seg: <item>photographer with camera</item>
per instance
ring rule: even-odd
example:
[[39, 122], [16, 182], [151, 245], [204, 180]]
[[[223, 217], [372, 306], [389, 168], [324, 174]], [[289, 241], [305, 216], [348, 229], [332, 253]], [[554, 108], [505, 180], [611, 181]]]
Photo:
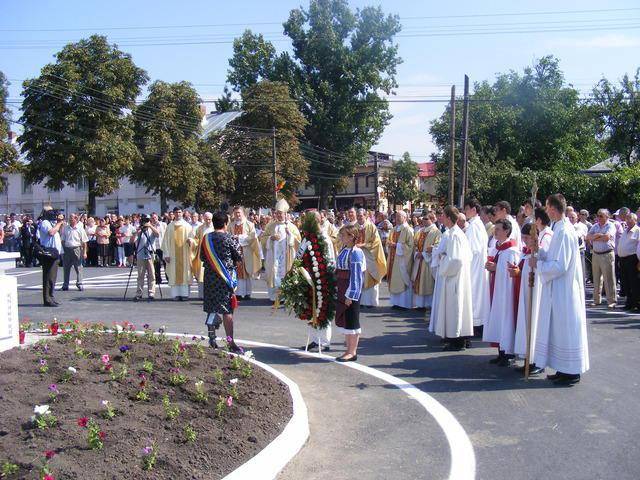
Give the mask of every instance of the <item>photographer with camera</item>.
[[155, 294], [155, 273], [154, 271], [155, 243], [159, 235], [159, 231], [151, 223], [149, 215], [143, 214], [140, 219], [140, 226], [136, 231], [134, 241], [136, 247], [135, 254], [137, 258], [137, 289], [134, 301], [139, 302], [142, 298], [145, 275], [147, 276], [148, 294], [148, 300], [153, 302]]
[[42, 220], [38, 228], [39, 240], [39, 245], [35, 246], [34, 253], [42, 265], [43, 277], [43, 300], [44, 306], [51, 307], [58, 307], [59, 303], [54, 299], [54, 292], [58, 269], [58, 262], [62, 249], [62, 245], [59, 231], [64, 225], [64, 216], [50, 206], [45, 206], [41, 213]]

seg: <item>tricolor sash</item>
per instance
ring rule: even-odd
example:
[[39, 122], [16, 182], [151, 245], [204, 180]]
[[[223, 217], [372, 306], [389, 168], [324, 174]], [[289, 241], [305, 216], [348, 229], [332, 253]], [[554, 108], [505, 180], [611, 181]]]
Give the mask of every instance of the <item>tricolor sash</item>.
[[202, 246], [207, 262], [211, 267], [227, 284], [229, 288], [233, 291], [236, 289], [238, 283], [237, 280], [237, 275], [235, 270], [231, 270], [231, 272], [227, 269], [218, 256], [213, 243], [213, 237], [211, 234], [207, 234], [203, 239]]

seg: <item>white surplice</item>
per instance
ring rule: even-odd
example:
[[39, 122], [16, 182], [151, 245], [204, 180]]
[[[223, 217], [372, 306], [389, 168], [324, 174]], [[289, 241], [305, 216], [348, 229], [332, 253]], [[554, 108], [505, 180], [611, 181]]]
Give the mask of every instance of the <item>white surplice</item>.
[[496, 266], [493, 296], [487, 320], [483, 330], [483, 341], [498, 343], [499, 349], [508, 354], [513, 354], [515, 335], [516, 306], [515, 301], [515, 280], [509, 275], [508, 268], [510, 264], [518, 265], [521, 256], [519, 248], [514, 246], [498, 252], [498, 259]]
[[485, 324], [489, 313], [490, 305], [489, 280], [489, 274], [485, 267], [488, 253], [488, 238], [484, 224], [478, 215], [469, 220], [467, 229], [465, 233], [468, 240], [472, 254], [471, 271], [471, 281], [473, 308], [473, 322], [474, 326], [480, 326]]
[[432, 251], [431, 264], [432, 274], [435, 280], [434, 290], [432, 302], [432, 307], [430, 313], [429, 331], [434, 334], [438, 317], [439, 303], [439, 299], [442, 294], [443, 285], [445, 280], [439, 273], [439, 266], [441, 259], [446, 251], [447, 244], [446, 243], [450, 234], [450, 230], [448, 228], [442, 235], [439, 243]]
[[435, 329], [435, 333], [444, 338], [453, 338], [469, 336], [473, 336], [473, 316], [471, 282], [471, 268], [472, 256], [469, 244], [464, 232], [455, 224], [449, 231], [445, 253], [439, 261], [438, 275], [442, 280], [442, 284], [438, 299], [437, 317]]
[[549, 251], [540, 255], [538, 266], [542, 282], [541, 296], [543, 300], [540, 307], [536, 340], [534, 361], [538, 367], [550, 367], [565, 374], [581, 374], [589, 369], [588, 345], [586, 323], [585, 295], [582, 280], [582, 271], [577, 234], [568, 219], [564, 219], [555, 223]]
[[278, 234], [281, 240], [268, 239], [267, 256], [272, 255], [274, 274], [274, 288], [268, 288], [269, 300], [276, 301], [277, 291], [280, 289], [281, 283], [287, 272], [287, 255], [289, 250], [294, 244], [295, 240], [293, 235], [287, 234], [287, 223], [283, 222], [276, 225], [274, 231], [274, 235]]

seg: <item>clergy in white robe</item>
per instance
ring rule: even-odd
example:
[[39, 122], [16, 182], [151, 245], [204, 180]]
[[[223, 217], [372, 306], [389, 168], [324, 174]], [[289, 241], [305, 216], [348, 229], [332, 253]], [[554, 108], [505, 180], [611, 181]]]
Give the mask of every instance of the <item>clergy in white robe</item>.
[[190, 224], [183, 219], [181, 208], [176, 207], [173, 211], [174, 215], [174, 220], [167, 226], [161, 247], [166, 265], [166, 271], [171, 292], [171, 296], [177, 300], [186, 300], [189, 296], [192, 277], [191, 269], [192, 255], [192, 249], [195, 249], [194, 234], [193, 230]]
[[202, 247], [202, 241], [207, 234], [214, 231], [212, 220], [213, 217], [211, 212], [205, 212], [202, 217], [204, 222], [196, 229], [195, 236], [196, 253], [192, 261], [192, 272], [198, 284], [198, 298], [203, 299], [204, 271], [204, 267], [200, 257], [200, 251]]
[[566, 201], [562, 195], [556, 193], [547, 199], [546, 206], [550, 219], [554, 222], [553, 235], [548, 252], [542, 252], [538, 259], [531, 259], [532, 267], [539, 270], [542, 282], [542, 290], [541, 295], [544, 300], [541, 304], [538, 322], [534, 361], [538, 367], [551, 367], [558, 372], [548, 378], [559, 384], [570, 384], [578, 382], [581, 374], [589, 369], [588, 347], [586, 321], [585, 298], [577, 233], [565, 215]]
[[257, 277], [261, 267], [260, 245], [257, 236], [254, 224], [247, 219], [245, 215], [244, 208], [240, 206], [236, 206], [233, 210], [233, 219], [228, 228], [228, 232], [237, 239], [242, 251], [242, 259], [237, 266], [237, 271], [238, 285], [236, 291], [236, 295], [246, 300], [250, 299], [252, 292], [252, 280]]
[[432, 301], [432, 307], [429, 316], [429, 332], [434, 333], [437, 327], [437, 322], [439, 315], [439, 300], [442, 293], [443, 287], [445, 280], [440, 274], [439, 269], [439, 265], [443, 258], [446, 251], [448, 238], [450, 234], [450, 230], [445, 228], [445, 232], [441, 234], [440, 241], [434, 248], [432, 251], [431, 262], [431, 270], [435, 280], [434, 287], [434, 291]]
[[416, 234], [414, 240], [414, 259], [412, 273], [414, 300], [414, 306], [417, 308], [431, 308], [435, 282], [431, 267], [432, 256], [432, 252], [439, 242], [442, 234], [436, 226], [434, 213], [430, 213], [422, 219], [423, 226]]
[[286, 274], [292, 267], [301, 238], [298, 228], [291, 222], [285, 219], [289, 206], [287, 202], [282, 199], [277, 203], [273, 221], [266, 226], [263, 235], [263, 249], [265, 253], [265, 278], [268, 288], [268, 294], [271, 301], [276, 302], [282, 280]]
[[377, 228], [367, 217], [365, 209], [359, 209], [356, 213], [356, 225], [359, 230], [359, 235], [356, 246], [362, 250], [365, 257], [366, 265], [366, 270], [364, 274], [364, 284], [362, 290], [360, 301], [360, 306], [365, 307], [377, 307], [379, 304], [379, 285], [387, 272], [387, 263], [379, 233]]
[[479, 215], [480, 205], [476, 200], [472, 199], [465, 202], [465, 214], [468, 220], [468, 225], [465, 233], [469, 242], [470, 247], [472, 254], [471, 275], [472, 279], [472, 291], [474, 326], [478, 331], [478, 336], [482, 326], [486, 323], [488, 317], [490, 306], [489, 281], [489, 274], [485, 267], [488, 255], [488, 236], [486, 232], [486, 228]]
[[413, 253], [414, 233], [413, 229], [407, 222], [407, 215], [403, 210], [396, 212], [396, 226], [392, 232], [388, 242], [389, 254], [388, 273], [387, 277], [388, 281], [390, 296], [390, 301], [392, 308], [409, 309], [413, 308], [413, 291], [411, 277], [411, 272], [413, 260]]
[[509, 238], [511, 234], [511, 224], [506, 218], [495, 222], [495, 236], [497, 240], [496, 254], [492, 261], [487, 261], [487, 268], [491, 273], [490, 281], [491, 305], [487, 321], [483, 330], [483, 341], [495, 343], [499, 350], [499, 356], [492, 362], [502, 366], [508, 366], [509, 360], [513, 355], [519, 287], [519, 281], [510, 274], [509, 270], [519, 264], [521, 252], [514, 239]]
[[511, 207], [508, 201], [498, 201], [494, 206], [494, 213], [495, 221], [499, 220], [504, 219], [508, 220], [512, 225], [512, 229], [509, 238], [515, 240], [518, 250], [521, 251], [523, 246], [522, 243], [520, 227], [517, 222], [515, 218], [511, 214]]
[[438, 274], [442, 281], [442, 288], [438, 298], [437, 318], [435, 329], [435, 333], [449, 342], [444, 350], [463, 350], [465, 345], [465, 338], [473, 336], [473, 313], [471, 283], [471, 271], [472, 253], [467, 239], [464, 233], [457, 224], [459, 213], [455, 207], [449, 206], [445, 208], [444, 224], [449, 230], [446, 247], [439, 262]]

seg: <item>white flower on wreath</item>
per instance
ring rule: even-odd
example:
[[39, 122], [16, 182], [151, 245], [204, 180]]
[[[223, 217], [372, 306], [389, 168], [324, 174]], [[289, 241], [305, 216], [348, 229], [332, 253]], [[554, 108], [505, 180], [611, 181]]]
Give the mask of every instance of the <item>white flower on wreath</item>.
[[319, 271], [319, 270], [317, 266], [315, 266], [311, 269], [316, 273]]
[[[313, 251], [313, 248], [311, 244], [310, 243], [307, 247], [307, 250], [311, 252]], [[313, 253], [310, 254], [313, 255]]]

